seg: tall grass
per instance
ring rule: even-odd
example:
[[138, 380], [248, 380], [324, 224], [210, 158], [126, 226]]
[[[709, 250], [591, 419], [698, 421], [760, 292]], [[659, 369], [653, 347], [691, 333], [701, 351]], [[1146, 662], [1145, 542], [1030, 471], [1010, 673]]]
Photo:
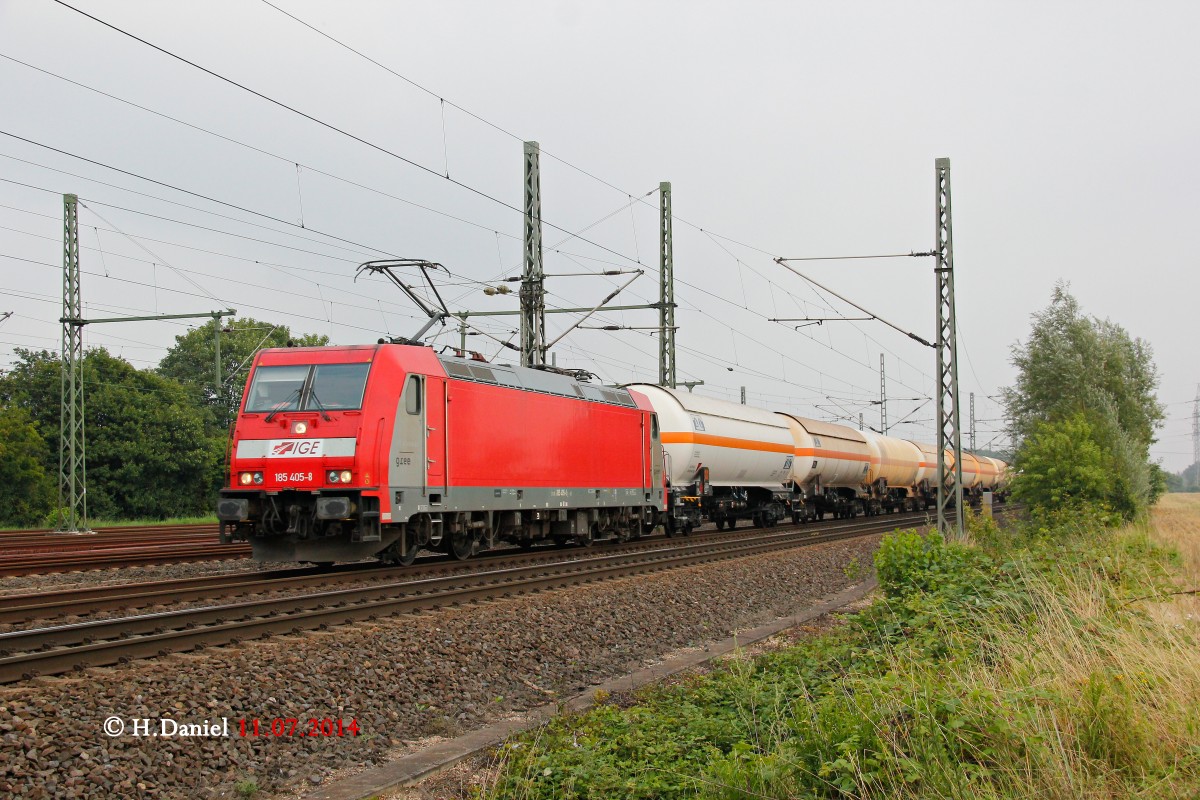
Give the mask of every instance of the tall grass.
[[1147, 520], [1110, 532], [1070, 523], [1015, 537], [976, 523], [979, 547], [967, 548], [905, 533], [887, 540], [876, 562], [886, 595], [833, 634], [752, 660], [733, 660], [711, 675], [671, 688], [646, 690], [632, 709], [605, 705], [586, 715], [568, 716], [506, 750], [490, 797], [919, 798], [1200, 798], [1200, 617], [1196, 595], [1175, 593], [1196, 587], [1200, 569], [1200, 498], [1167, 497]]

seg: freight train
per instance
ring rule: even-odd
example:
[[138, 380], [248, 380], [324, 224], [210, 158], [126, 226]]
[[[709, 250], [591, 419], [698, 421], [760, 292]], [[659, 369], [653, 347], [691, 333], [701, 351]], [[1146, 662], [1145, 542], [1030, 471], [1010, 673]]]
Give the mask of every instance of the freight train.
[[[661, 527], [669, 534], [687, 533], [707, 520], [724, 530], [744, 521], [766, 528], [789, 518], [795, 522], [928, 508], [935, 498], [936, 449], [927, 446], [805, 418], [786, 411], [769, 411], [645, 384], [617, 388], [595, 385], [556, 371], [491, 364], [472, 358], [439, 355], [426, 346], [382, 344], [261, 350], [255, 357], [230, 443], [230, 474], [217, 502], [222, 541], [250, 541], [256, 560], [324, 563], [371, 558], [409, 565], [421, 549], [441, 550], [462, 559], [505, 542], [525, 547], [544, 542], [587, 545], [599, 540], [629, 540]], [[963, 489], [969, 494], [1002, 488], [1007, 469], [1002, 461], [963, 453]]]

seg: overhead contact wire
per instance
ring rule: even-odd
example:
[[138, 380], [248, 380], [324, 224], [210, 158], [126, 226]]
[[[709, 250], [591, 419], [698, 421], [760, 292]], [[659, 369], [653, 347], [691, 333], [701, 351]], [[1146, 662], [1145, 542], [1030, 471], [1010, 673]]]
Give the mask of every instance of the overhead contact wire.
[[[226, 83], [325, 128], [436, 177], [443, 179], [465, 190], [515, 212], [524, 215], [524, 210], [459, 180], [443, 175], [436, 170], [372, 142], [337, 126], [280, 101], [183, 57], [67, 3], [63, 0], [53, 1], [110, 29]], [[631, 262], [641, 264], [638, 260], [593, 241], [581, 239], [591, 245]], [[542, 218], [542, 224], [565, 233], [571, 232]]]

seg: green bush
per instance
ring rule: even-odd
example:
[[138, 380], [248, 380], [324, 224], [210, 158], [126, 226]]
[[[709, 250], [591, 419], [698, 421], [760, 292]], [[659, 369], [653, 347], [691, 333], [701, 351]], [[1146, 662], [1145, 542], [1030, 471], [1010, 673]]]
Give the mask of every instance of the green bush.
[[966, 545], [947, 543], [939, 533], [923, 535], [913, 531], [898, 531], [884, 537], [875, 556], [875, 564], [880, 586], [889, 598], [904, 598], [917, 593], [938, 593], [959, 594], [976, 589], [978, 582], [978, 558]]
[[[639, 692], [634, 706], [605, 705], [585, 714], [560, 717], [539, 732], [504, 746], [499, 779], [483, 796], [498, 798], [710, 798], [714, 800], [777, 798], [871, 798], [1200, 797], [1200, 748], [1189, 745], [1200, 730], [1194, 710], [1172, 706], [1150, 722], [1165, 679], [1128, 666], [1153, 661], [1155, 651], [1142, 651], [1148, 632], [1135, 631], [1127, 601], [1159, 590], [1174, 556], [1134, 529], [1114, 534], [1083, 530], [1074, 516], [1063, 529], [1004, 539], [984, 522], [972, 522], [994, 540], [989, 556], [934, 535], [901, 532], [885, 537], [875, 561], [885, 596], [828, 634], [752, 659], [721, 663], [711, 674]], [[1089, 659], [1073, 679], [1062, 676], [1076, 659]], [[1191, 664], [1190, 650], [1171, 640], [1181, 663]], [[1067, 648], [1047, 652], [1048, 635]], [[1160, 736], [1170, 729], [1174, 746], [1165, 746]]]

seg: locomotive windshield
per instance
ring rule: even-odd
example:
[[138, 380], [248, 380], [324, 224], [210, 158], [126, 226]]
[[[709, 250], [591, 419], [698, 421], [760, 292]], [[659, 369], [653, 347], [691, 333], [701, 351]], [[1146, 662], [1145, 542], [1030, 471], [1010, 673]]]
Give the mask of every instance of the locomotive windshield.
[[256, 371], [250, 387], [245, 409], [246, 413], [297, 411], [357, 410], [361, 408], [370, 363], [346, 364], [291, 365], [283, 366], [260, 366]]

